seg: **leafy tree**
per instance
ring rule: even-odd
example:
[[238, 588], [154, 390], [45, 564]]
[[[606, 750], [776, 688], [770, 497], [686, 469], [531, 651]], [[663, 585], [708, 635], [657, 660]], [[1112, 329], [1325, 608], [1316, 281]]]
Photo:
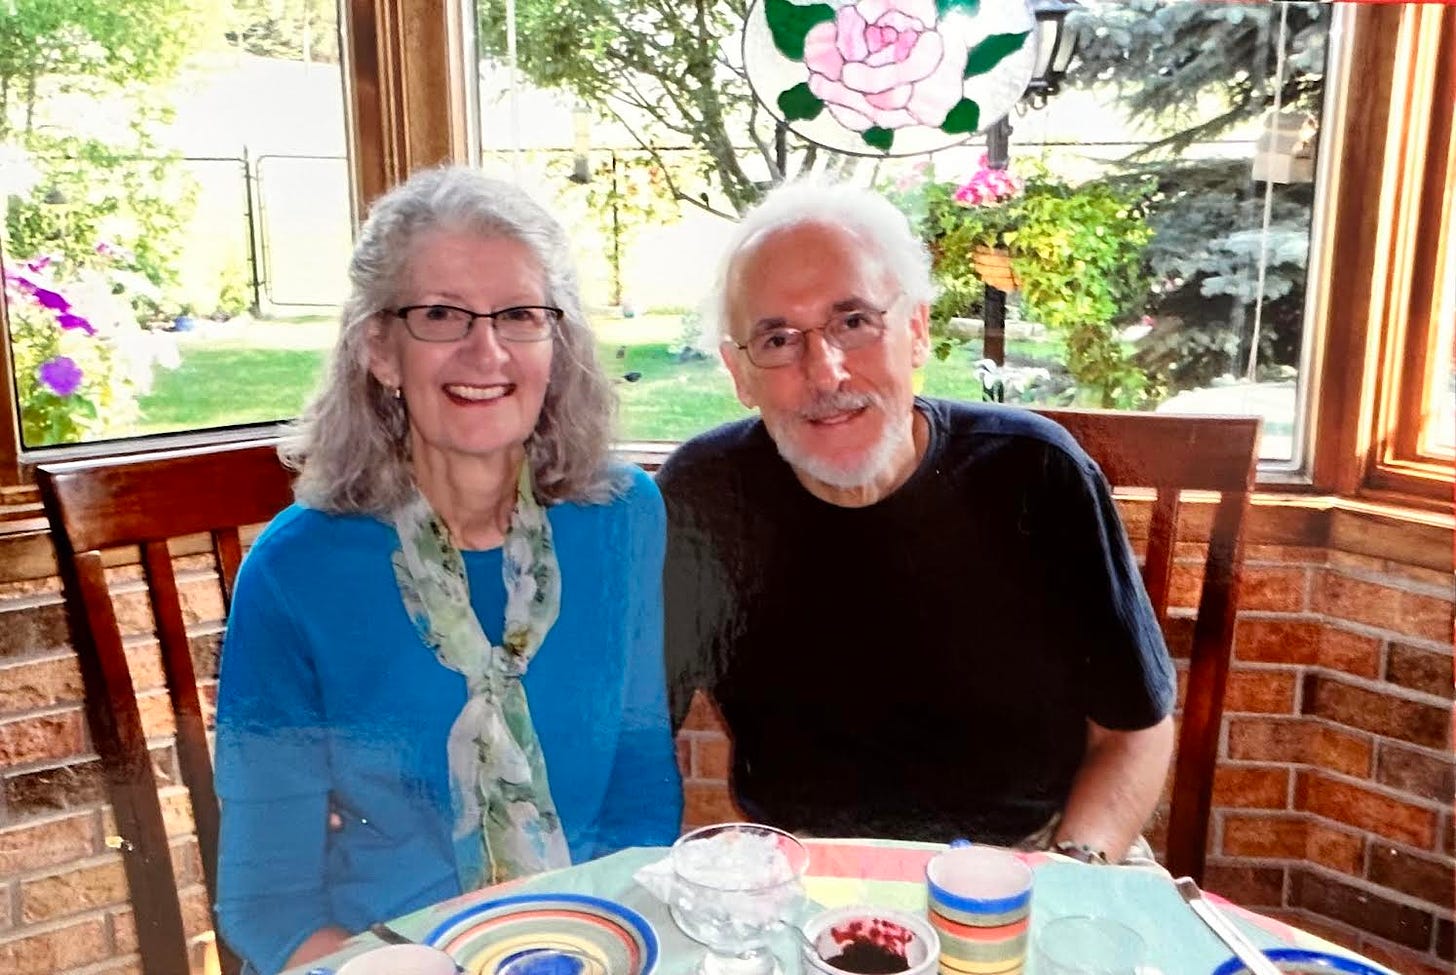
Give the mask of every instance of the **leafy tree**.
[[207, 8], [201, 0], [8, 0], [8, 11], [0, 19], [0, 140], [6, 139], [17, 126], [28, 135], [34, 127], [35, 108], [45, 83], [54, 83], [58, 91], [98, 94], [123, 88], [132, 90], [170, 80], [207, 27]]
[[[757, 106], [741, 67], [738, 34], [748, 6], [746, 0], [576, 0], [568, 5], [549, 0], [520, 0], [517, 4], [518, 68], [533, 85], [569, 91], [627, 128], [642, 148], [655, 154], [663, 144], [686, 144], [701, 150], [703, 184], [714, 184], [734, 212], [741, 213], [759, 199], [766, 187], [814, 164], [818, 153]], [[503, 61], [506, 55], [505, 4], [499, 0], [484, 0], [478, 5], [481, 53]], [[689, 187], [672, 175], [675, 168], [658, 159], [673, 197], [713, 212], [721, 212], [702, 186]], [[751, 145], [763, 170], [749, 169], [743, 149]]]
[[232, 0], [225, 37], [229, 43], [257, 56], [316, 62], [338, 63], [339, 57], [338, 15], [335, 0]]
[[1323, 92], [1329, 7], [1318, 3], [1248, 4], [1168, 3], [1155, 0], [1120, 0], [1074, 14], [1082, 38], [1069, 84], [1114, 87], [1133, 120], [1160, 135], [1126, 161], [1130, 177], [1158, 181], [1148, 218], [1156, 234], [1146, 256], [1149, 274], [1156, 283], [1151, 309], [1161, 325], [1140, 348], [1139, 361], [1175, 388], [1199, 387], [1247, 362], [1252, 304], [1259, 299], [1257, 265], [1266, 262], [1258, 359], [1265, 374], [1298, 361], [1313, 194], [1308, 183], [1275, 187], [1267, 238], [1260, 233], [1263, 185], [1252, 182], [1248, 158], [1191, 160], [1182, 154], [1196, 143], [1217, 140], [1274, 108], [1281, 15], [1287, 40], [1283, 80], [1276, 95], [1282, 108], [1316, 112]]

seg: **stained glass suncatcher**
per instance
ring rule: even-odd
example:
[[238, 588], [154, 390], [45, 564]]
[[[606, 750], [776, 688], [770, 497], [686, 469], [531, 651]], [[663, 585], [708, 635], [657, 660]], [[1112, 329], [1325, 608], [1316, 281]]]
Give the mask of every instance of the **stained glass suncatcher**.
[[954, 145], [1003, 118], [1023, 95], [1035, 68], [1037, 22], [1026, 0], [754, 0], [748, 11], [744, 39], [744, 64], [758, 101], [804, 139], [840, 151], [873, 156], [918, 154]]

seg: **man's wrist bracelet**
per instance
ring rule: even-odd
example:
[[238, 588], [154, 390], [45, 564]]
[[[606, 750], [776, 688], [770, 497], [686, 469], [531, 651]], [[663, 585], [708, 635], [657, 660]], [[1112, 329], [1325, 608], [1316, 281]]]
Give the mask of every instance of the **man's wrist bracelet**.
[[1086, 844], [1070, 840], [1063, 840], [1053, 845], [1054, 851], [1085, 863], [1101, 865], [1108, 865], [1109, 861], [1104, 851], [1097, 849]]

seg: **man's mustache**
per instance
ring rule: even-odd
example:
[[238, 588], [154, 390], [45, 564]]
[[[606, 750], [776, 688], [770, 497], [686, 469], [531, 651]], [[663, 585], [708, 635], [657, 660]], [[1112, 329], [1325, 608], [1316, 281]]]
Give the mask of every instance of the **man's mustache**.
[[808, 421], [815, 421], [846, 412], [851, 412], [871, 406], [879, 406], [879, 397], [873, 394], [864, 392], [835, 391], [817, 396], [814, 400], [804, 407], [799, 412], [801, 418]]

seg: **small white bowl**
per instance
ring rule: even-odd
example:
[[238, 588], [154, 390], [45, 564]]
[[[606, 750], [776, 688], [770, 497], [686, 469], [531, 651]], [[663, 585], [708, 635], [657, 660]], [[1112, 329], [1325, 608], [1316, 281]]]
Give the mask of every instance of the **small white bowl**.
[[859, 975], [851, 970], [838, 968], [827, 960], [839, 956], [842, 947], [852, 939], [835, 936], [844, 934], [847, 927], [857, 921], [869, 927], [880, 921], [879, 931], [893, 933], [897, 929], [905, 935], [904, 954], [908, 967], [901, 975], [932, 975], [936, 970], [940, 953], [940, 941], [937, 933], [923, 917], [868, 905], [852, 905], [826, 911], [813, 918], [803, 927], [807, 942], [800, 945], [801, 955], [809, 969], [822, 975]]
[[457, 967], [452, 957], [443, 951], [424, 945], [390, 945], [365, 952], [350, 959], [338, 969], [336, 975], [456, 975]]

